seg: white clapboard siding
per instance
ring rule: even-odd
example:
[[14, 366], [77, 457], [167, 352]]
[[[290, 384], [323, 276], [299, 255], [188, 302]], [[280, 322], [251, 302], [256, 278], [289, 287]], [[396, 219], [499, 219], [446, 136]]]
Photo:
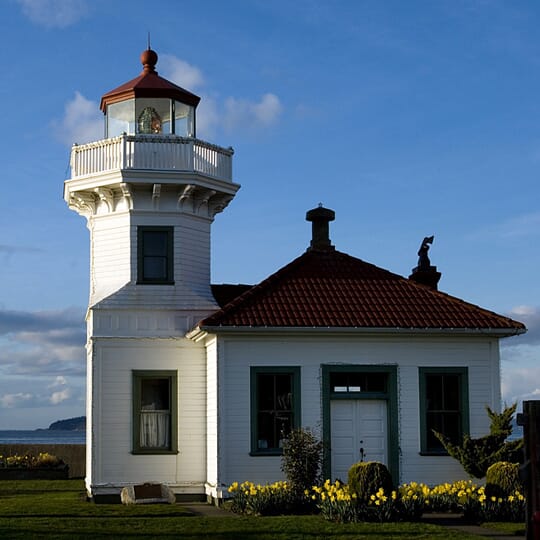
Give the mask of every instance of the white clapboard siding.
[[[212, 295], [210, 287], [210, 221], [180, 214], [153, 214], [146, 212], [134, 212], [130, 214], [112, 214], [95, 218], [92, 223], [92, 254], [90, 306], [94, 309], [120, 309], [125, 311], [150, 310], [161, 311], [169, 309], [179, 311], [186, 310], [191, 311], [193, 317], [204, 317], [218, 308]], [[155, 226], [174, 226], [174, 285], [137, 285], [137, 227], [150, 225]]]
[[118, 290], [126, 283], [130, 281], [131, 269], [129, 218], [127, 214], [116, 214], [111, 216], [97, 217], [89, 221], [89, 226], [91, 239], [90, 250], [90, 305]]
[[413, 480], [433, 484], [468, 477], [459, 464], [453, 458], [420, 456], [419, 400], [418, 367], [469, 367], [469, 381], [470, 429], [473, 436], [479, 436], [489, 431], [489, 420], [485, 411], [485, 405], [498, 409], [500, 405], [498, 348], [496, 339], [472, 337], [404, 337], [387, 335], [382, 338], [370, 337], [348, 337], [341, 335], [338, 339], [319, 335], [308, 338], [288, 336], [269, 338], [261, 335], [254, 337], [220, 338], [219, 359], [221, 382], [219, 388], [223, 395], [223, 406], [220, 412], [220, 457], [221, 461], [220, 482], [226, 484], [236, 481], [272, 482], [282, 477], [279, 457], [250, 457], [250, 366], [301, 366], [301, 402], [303, 426], [322, 430], [321, 365], [332, 364], [396, 365], [398, 373], [398, 411], [400, 462], [400, 482]]
[[206, 435], [207, 441], [207, 484], [210, 495], [217, 496], [218, 478], [219, 464], [218, 466], [219, 454], [218, 429], [219, 413], [218, 390], [217, 339], [212, 339], [206, 344], [207, 374], [207, 399], [206, 422], [207, 431]]
[[[91, 367], [93, 387], [91, 414], [93, 419], [92, 448], [92, 460], [88, 473], [87, 484], [96, 487], [103, 485], [119, 486], [143, 482], [162, 482], [174, 486], [199, 486], [203, 490], [206, 477], [206, 367], [204, 347], [186, 339], [122, 340], [101, 338], [94, 341], [94, 359]], [[177, 455], [131, 455], [132, 439], [132, 370], [176, 370], [178, 383], [178, 445], [179, 451]]]

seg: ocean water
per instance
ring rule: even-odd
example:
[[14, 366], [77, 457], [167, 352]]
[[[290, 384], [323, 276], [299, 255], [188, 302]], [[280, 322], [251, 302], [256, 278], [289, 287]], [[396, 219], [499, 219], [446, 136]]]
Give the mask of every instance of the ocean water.
[[86, 440], [86, 435], [85, 431], [72, 431], [50, 430], [0, 430], [0, 444], [85, 444]]

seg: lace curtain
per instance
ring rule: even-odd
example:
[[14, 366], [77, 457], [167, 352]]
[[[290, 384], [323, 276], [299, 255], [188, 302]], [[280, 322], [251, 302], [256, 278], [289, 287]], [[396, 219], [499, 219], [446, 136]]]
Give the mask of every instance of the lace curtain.
[[142, 411], [140, 417], [140, 446], [143, 448], [170, 448], [170, 411]]

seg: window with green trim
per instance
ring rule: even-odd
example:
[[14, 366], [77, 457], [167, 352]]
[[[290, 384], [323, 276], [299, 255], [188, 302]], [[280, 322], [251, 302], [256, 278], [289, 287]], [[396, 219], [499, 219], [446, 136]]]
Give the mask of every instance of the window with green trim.
[[138, 260], [138, 283], [143, 284], [174, 284], [173, 267], [173, 227], [140, 226], [137, 231], [138, 233], [138, 242], [137, 246]]
[[300, 426], [300, 367], [251, 367], [251, 451], [255, 454], [280, 454], [283, 441], [292, 429]]
[[445, 448], [433, 432], [436, 431], [443, 434], [454, 443], [460, 442], [464, 434], [468, 434], [469, 428], [468, 383], [468, 372], [467, 367], [461, 368], [419, 368], [420, 408], [421, 453], [430, 454], [446, 454]]
[[133, 453], [172, 453], [177, 451], [177, 376], [176, 371], [133, 371]]

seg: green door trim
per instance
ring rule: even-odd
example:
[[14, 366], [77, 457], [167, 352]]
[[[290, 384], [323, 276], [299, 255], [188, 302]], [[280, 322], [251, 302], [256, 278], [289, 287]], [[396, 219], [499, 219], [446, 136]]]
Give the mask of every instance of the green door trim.
[[[383, 365], [353, 365], [349, 364], [331, 365], [322, 365], [322, 405], [324, 450], [323, 457], [323, 474], [325, 478], [331, 478], [331, 435], [330, 404], [331, 400], [347, 399], [376, 400], [385, 400], [387, 404], [388, 467], [395, 485], [399, 484], [400, 477], [399, 470], [399, 447], [397, 373], [397, 366]], [[385, 373], [387, 377], [386, 392], [332, 392], [330, 386], [330, 375], [337, 372], [376, 373]]]

